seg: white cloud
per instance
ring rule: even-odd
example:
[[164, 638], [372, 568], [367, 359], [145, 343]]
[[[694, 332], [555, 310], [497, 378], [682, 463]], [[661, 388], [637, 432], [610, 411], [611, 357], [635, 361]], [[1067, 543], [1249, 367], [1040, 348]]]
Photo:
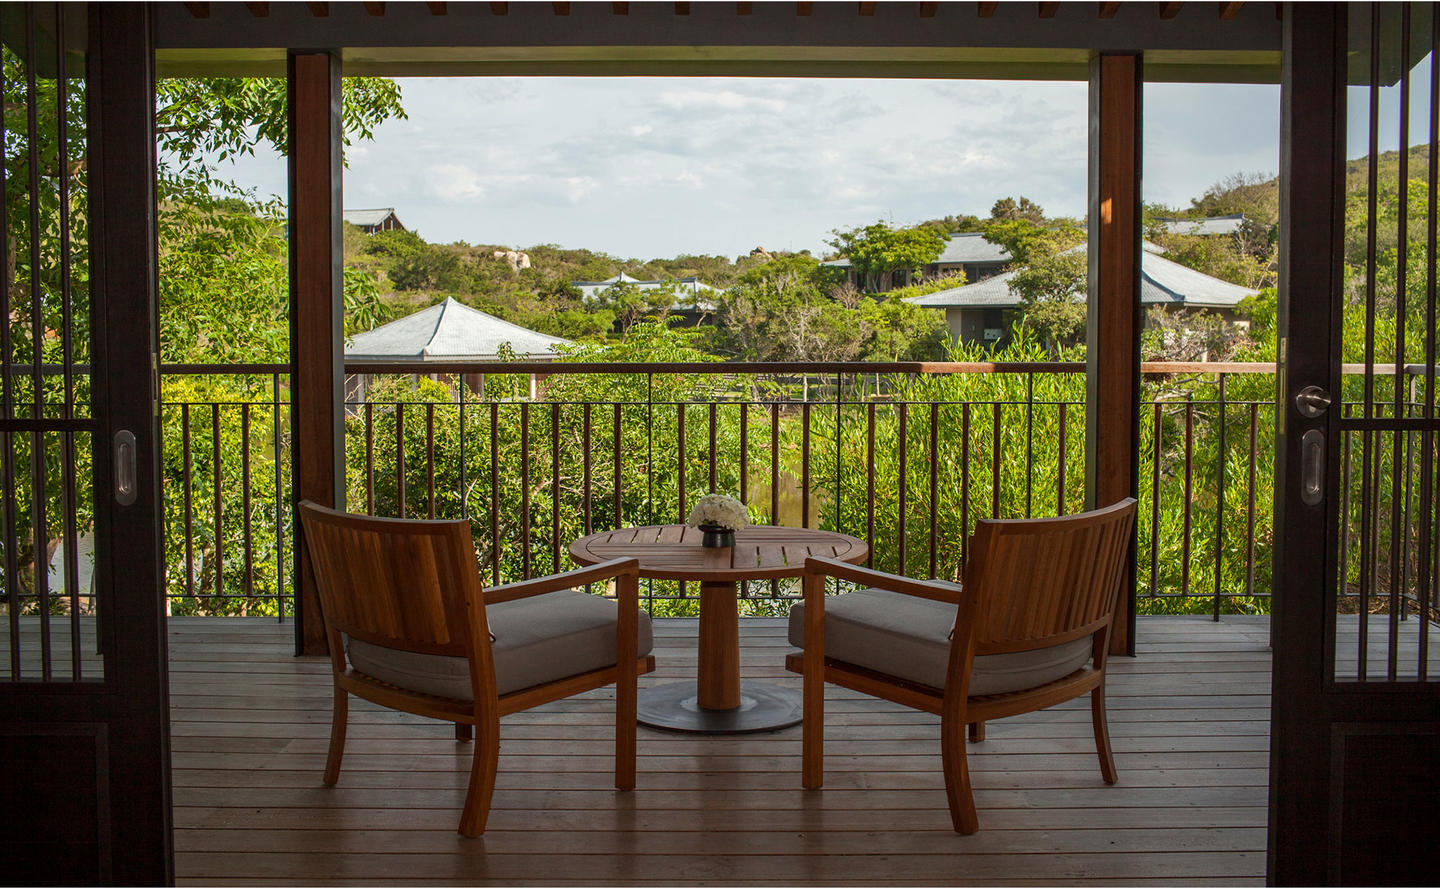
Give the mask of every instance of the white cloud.
[[[1083, 215], [1086, 203], [1087, 87], [1082, 83], [1024, 83], [927, 80], [572, 78], [418, 78], [402, 80], [402, 101], [411, 119], [383, 124], [372, 141], [351, 149], [344, 183], [351, 206], [395, 206], [405, 224], [432, 240], [524, 246], [548, 242], [643, 258], [698, 252], [737, 255], [756, 247], [822, 250], [829, 231], [887, 218], [903, 224], [955, 213], [985, 214], [998, 197], [1026, 195], [1054, 214]], [[1273, 170], [1277, 167], [1278, 91], [1275, 87], [1150, 85], [1146, 88], [1145, 199], [1184, 202], [1236, 170]], [[285, 194], [285, 161], [275, 156], [237, 163], [235, 176], [266, 193]]]
[[786, 110], [786, 103], [779, 99], [743, 93], [736, 89], [688, 89], [684, 90], [667, 90], [660, 93], [658, 100], [663, 107], [679, 110], [702, 109], [717, 109], [725, 111], [753, 110], [780, 113]]
[[442, 201], [451, 202], [482, 199], [486, 192], [479, 175], [465, 166], [456, 164], [435, 164], [426, 168], [427, 191], [436, 198]]

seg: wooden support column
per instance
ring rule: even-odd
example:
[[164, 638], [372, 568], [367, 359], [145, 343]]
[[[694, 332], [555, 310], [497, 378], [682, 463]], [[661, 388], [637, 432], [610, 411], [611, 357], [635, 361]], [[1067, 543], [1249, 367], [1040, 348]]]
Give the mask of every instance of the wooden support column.
[[[1089, 149], [1086, 464], [1086, 506], [1094, 509], [1138, 493], [1140, 361], [1139, 347], [1143, 318], [1140, 302], [1141, 150], [1142, 116], [1142, 59], [1139, 53], [1098, 53], [1091, 59], [1089, 99]], [[1111, 639], [1111, 654], [1134, 654], [1136, 551], [1132, 542], [1126, 582], [1117, 605]]]
[[[291, 52], [288, 59], [289, 251], [290, 264], [292, 481], [295, 503], [306, 499], [337, 508], [344, 506], [343, 397], [343, 307], [341, 237], [341, 65], [332, 51]], [[326, 654], [327, 650], [317, 592], [304, 545], [298, 513], [294, 517], [296, 576], [296, 645], [298, 654]]]

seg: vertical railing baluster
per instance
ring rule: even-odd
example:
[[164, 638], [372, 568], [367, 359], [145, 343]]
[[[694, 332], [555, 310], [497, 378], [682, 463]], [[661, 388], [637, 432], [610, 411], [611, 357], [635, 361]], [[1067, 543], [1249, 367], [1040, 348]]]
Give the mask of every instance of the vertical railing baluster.
[[277, 620], [283, 622], [285, 615], [285, 583], [284, 535], [283, 478], [283, 468], [285, 461], [281, 456], [280, 382], [279, 373], [272, 375], [272, 428], [274, 467], [275, 532], [276, 575], [276, 600]]
[[1224, 546], [1224, 512], [1226, 496], [1227, 444], [1226, 413], [1226, 374], [1218, 373], [1218, 430], [1217, 457], [1218, 463], [1216, 520], [1215, 525], [1215, 569], [1212, 619], [1218, 622], [1221, 614], [1221, 598]]
[[874, 563], [875, 496], [875, 447], [876, 403], [872, 400], [867, 406], [867, 431], [866, 462], [867, 488], [866, 537], [868, 550], [867, 565], [873, 567]]
[[1001, 417], [1001, 404], [995, 401], [992, 405], [991, 504], [991, 518], [1001, 518], [1001, 501], [1000, 497], [1001, 483], [1002, 432]]
[[251, 504], [250, 403], [241, 404], [242, 501], [244, 565], [244, 589], [247, 605], [254, 598], [254, 567]]
[[436, 515], [435, 505], [434, 438], [434, 402], [426, 402], [426, 469], [427, 491], [427, 515], [428, 519], [434, 519]]
[[552, 509], [552, 573], [559, 573], [561, 561], [560, 530], [560, 496], [561, 490], [560, 435], [560, 419], [561, 403], [553, 402], [551, 406], [551, 469]]
[[1247, 488], [1248, 495], [1247, 512], [1246, 561], [1246, 595], [1251, 597], [1255, 595], [1254, 581], [1255, 575], [1256, 484], [1258, 429], [1258, 403], [1252, 402], [1249, 406], [1249, 450]]
[[810, 472], [811, 404], [807, 399], [802, 406], [802, 445], [801, 452], [802, 474], [801, 488], [802, 494], [802, 516], [801, 527], [809, 528], [811, 524], [810, 517], [811, 480]]
[[501, 584], [501, 551], [499, 535], [499, 517], [500, 501], [498, 464], [499, 466], [499, 401], [490, 401], [490, 426], [489, 433], [490, 455], [490, 544], [492, 567], [492, 585]]
[[529, 415], [530, 401], [520, 401], [520, 441], [519, 458], [521, 473], [521, 499], [520, 503], [521, 517], [522, 579], [532, 578], [531, 555], [530, 475]]
[[185, 585], [186, 595], [192, 602], [195, 598], [194, 580], [195, 574], [193, 514], [193, 465], [191, 443], [190, 403], [181, 404], [182, 471], [183, 487], [183, 519], [185, 538], [185, 560], [186, 568]]
[[582, 411], [583, 490], [582, 498], [583, 504], [583, 532], [586, 536], [593, 532], [592, 520], [592, 455], [591, 451], [592, 431], [592, 404], [588, 401], [583, 404]]
[[613, 478], [613, 529], [623, 528], [622, 511], [622, 405], [619, 401], [613, 404], [613, 464], [612, 468]]
[[907, 427], [908, 405], [906, 401], [900, 401], [897, 406], [898, 416], [897, 447], [898, 473], [897, 508], [897, 573], [905, 574], [907, 565], [907, 521], [908, 431]]
[[[685, 424], [686, 406], [684, 402], [678, 402], [676, 406], [677, 412], [677, 494], [678, 498], [677, 511], [677, 521], [681, 523], [685, 522], [688, 516], [686, 509], [687, 490], [686, 479], [686, 447]], [[685, 586], [682, 582], [682, 595]]]
[[[220, 415], [219, 404], [212, 404], [211, 418], [212, 422], [212, 430], [213, 488], [216, 597], [224, 599], [224, 539], [222, 494], [223, 480], [220, 429]], [[217, 601], [217, 607], [222, 604]]]
[[1162, 436], [1163, 432], [1162, 413], [1162, 404], [1157, 400], [1153, 407], [1153, 426], [1152, 433], [1153, 451], [1151, 505], [1151, 541], [1150, 596], [1159, 596], [1158, 573], [1160, 542], [1159, 529], [1160, 499], [1160, 473], [1162, 458]]
[[1181, 596], [1189, 596], [1190, 588], [1190, 565], [1193, 493], [1193, 446], [1194, 412], [1193, 396], [1187, 392], [1184, 420], [1184, 480], [1182, 512], [1183, 519], [1181, 569]]
[[708, 493], [715, 493], [717, 485], [717, 403], [712, 400], [709, 405], [709, 480]]
[[464, 372], [456, 374], [458, 405], [457, 409], [459, 462], [459, 487], [457, 492], [460, 502], [460, 518], [469, 519], [468, 500], [467, 453], [466, 396], [467, 385]]
[[962, 404], [961, 455], [961, 471], [962, 475], [961, 492], [961, 545], [960, 576], [963, 578], [968, 558], [968, 543], [970, 535], [969, 513], [970, 509], [970, 441], [971, 403], [967, 401]]
[[373, 403], [367, 401], [364, 407], [364, 416], [366, 459], [366, 515], [375, 515], [375, 472]]
[[396, 462], [397, 516], [403, 518], [407, 517], [406, 502], [406, 487], [404, 429], [404, 403], [396, 403], [394, 407], [396, 438], [395, 446]]
[[929, 490], [929, 531], [928, 538], [929, 578], [937, 577], [938, 512], [938, 403], [932, 400], [930, 405], [928, 454]]
[[1027, 386], [1027, 397], [1025, 409], [1026, 435], [1025, 486], [1025, 513], [1026, 519], [1032, 517], [1033, 461], [1033, 418], [1034, 396], [1034, 372], [1027, 372], [1026, 376]]
[[1057, 516], [1064, 516], [1068, 513], [1065, 495], [1065, 477], [1067, 450], [1067, 404], [1062, 402], [1058, 406], [1058, 446], [1057, 469]]

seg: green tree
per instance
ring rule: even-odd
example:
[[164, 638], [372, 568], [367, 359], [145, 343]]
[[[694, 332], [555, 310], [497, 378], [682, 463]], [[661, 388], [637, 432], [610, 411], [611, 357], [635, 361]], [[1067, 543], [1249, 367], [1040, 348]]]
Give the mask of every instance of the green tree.
[[871, 292], [888, 289], [896, 283], [895, 276], [898, 271], [914, 276], [923, 266], [937, 260], [950, 236], [932, 226], [924, 225], [909, 228], [893, 229], [881, 220], [871, 225], [847, 230], [834, 230], [828, 243], [849, 260], [863, 283], [863, 289]]

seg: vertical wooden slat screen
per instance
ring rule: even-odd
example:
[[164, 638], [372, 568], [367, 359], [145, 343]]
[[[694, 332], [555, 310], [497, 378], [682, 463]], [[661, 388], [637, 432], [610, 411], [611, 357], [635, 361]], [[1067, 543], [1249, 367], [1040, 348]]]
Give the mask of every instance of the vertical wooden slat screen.
[[84, 193], [88, 184], [86, 102], [83, 67], [70, 58], [77, 48], [68, 45], [65, 4], [32, 4], [5, 10], [5, 111], [0, 126], [0, 184], [6, 207], [0, 239], [0, 264], [7, 278], [0, 290], [0, 469], [4, 590], [0, 604], [6, 611], [0, 679], [68, 683], [103, 679], [105, 666], [96, 638], [94, 586], [81, 582], [95, 571], [82, 572], [82, 561], [93, 558], [94, 524], [81, 525], [94, 489], [82, 489], [98, 445], [88, 397], [90, 308], [87, 228], [77, 214], [85, 213]]
[[[1345, 329], [1359, 334], [1342, 344], [1342, 361], [1348, 362], [1338, 395], [1340, 447], [1346, 462], [1339, 481], [1339, 569], [1330, 626], [1334, 680], [1347, 683], [1426, 681], [1435, 677], [1432, 623], [1440, 617], [1436, 599], [1434, 561], [1436, 440], [1435, 392], [1436, 332], [1436, 132], [1440, 125], [1436, 50], [1440, 40], [1433, 8], [1419, 4], [1375, 5], [1355, 10], [1351, 22], [1366, 57], [1358, 67], [1364, 80], [1349, 90], [1351, 131], [1363, 121], [1363, 136], [1352, 139], [1346, 156], [1366, 158], [1347, 192], [1347, 216], [1363, 228], [1363, 254], [1346, 256], [1359, 278], [1344, 306]], [[1423, 166], [1412, 163], [1415, 150], [1425, 150]], [[1426, 88], [1413, 88], [1418, 76]]]

